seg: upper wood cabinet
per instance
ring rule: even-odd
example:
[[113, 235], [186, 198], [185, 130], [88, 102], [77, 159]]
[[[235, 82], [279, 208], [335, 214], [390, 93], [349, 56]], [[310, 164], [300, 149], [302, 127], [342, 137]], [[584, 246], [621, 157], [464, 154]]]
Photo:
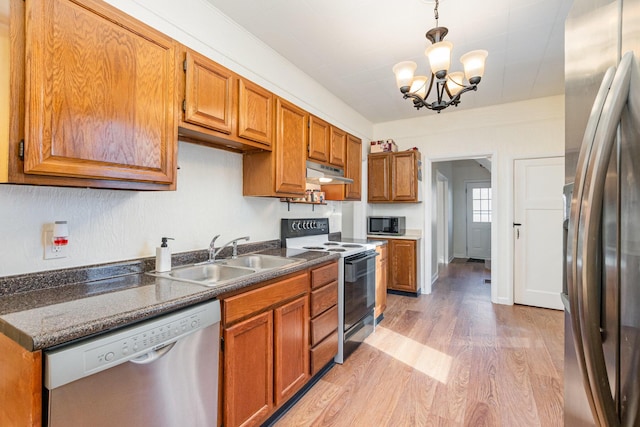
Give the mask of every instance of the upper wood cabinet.
[[410, 151], [378, 153], [368, 155], [368, 201], [372, 203], [399, 203], [406, 202], [411, 203], [420, 202], [419, 182], [421, 181], [421, 157], [419, 151], [414, 150]]
[[271, 152], [253, 152], [245, 153], [243, 160], [243, 195], [248, 196], [278, 196], [283, 197], [304, 195], [306, 187], [306, 160], [305, 147], [308, 135], [308, 113], [291, 103], [280, 98], [276, 98], [275, 141]]
[[[32, 0], [25, 2], [11, 0], [11, 80], [8, 182], [34, 184], [137, 189], [175, 189], [177, 139], [175, 83], [175, 59], [176, 43], [171, 39], [101, 1], [87, 0]], [[19, 141], [24, 140], [24, 158], [17, 157]]]
[[342, 130], [317, 117], [310, 115], [309, 120], [309, 137], [307, 147], [307, 155], [308, 159], [318, 162], [323, 163], [341, 168], [345, 168], [346, 142], [347, 134]]
[[273, 138], [273, 103], [274, 97], [272, 93], [261, 87], [245, 79], [239, 77], [238, 82], [238, 122], [237, 131], [240, 138], [251, 140], [262, 144], [267, 147], [271, 145]]
[[207, 58], [187, 49], [184, 67], [186, 78], [184, 107], [184, 121], [190, 123], [212, 129], [227, 134], [231, 133], [233, 124], [232, 119], [232, 112], [234, 104], [233, 86], [234, 82], [234, 74], [230, 71]]
[[269, 150], [273, 139], [273, 94], [265, 89], [239, 76], [208, 58], [185, 47], [178, 57], [180, 68], [177, 84], [180, 88], [183, 112], [180, 122], [179, 133], [183, 140], [210, 145], [232, 151], [241, 152], [258, 149]]
[[362, 144], [360, 139], [350, 134], [346, 134], [345, 165], [345, 177], [353, 179], [353, 184], [341, 185], [327, 185], [321, 187], [324, 192], [327, 200], [361, 200], [362, 174]]
[[309, 159], [324, 163], [328, 163], [329, 159], [329, 155], [331, 135], [331, 127], [327, 122], [312, 115], [310, 115], [309, 122], [308, 157]]

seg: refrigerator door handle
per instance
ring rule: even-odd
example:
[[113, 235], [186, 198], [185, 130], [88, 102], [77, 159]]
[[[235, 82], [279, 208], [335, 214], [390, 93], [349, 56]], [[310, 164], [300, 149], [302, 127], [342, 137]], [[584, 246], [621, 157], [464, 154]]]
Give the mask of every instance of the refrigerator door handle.
[[616, 139], [616, 134], [623, 110], [628, 98], [632, 67], [634, 63], [633, 52], [628, 52], [622, 57], [604, 104], [602, 115], [595, 134], [594, 142], [586, 172], [578, 227], [582, 234], [582, 246], [577, 263], [576, 287], [579, 299], [578, 308], [581, 324], [585, 366], [593, 399], [592, 411], [595, 419], [601, 426], [616, 426], [620, 424], [617, 414], [614, 398], [611, 393], [605, 362], [600, 329], [600, 317], [601, 309], [598, 289], [601, 280], [596, 266], [599, 249], [598, 238], [601, 223], [605, 181], [609, 162]]
[[573, 332], [573, 338], [577, 361], [581, 374], [587, 400], [591, 408], [595, 408], [586, 367], [583, 342], [582, 323], [578, 308], [581, 303], [578, 294], [576, 280], [578, 268], [577, 261], [580, 256], [579, 252], [582, 248], [582, 237], [579, 232], [579, 222], [587, 165], [592, 149], [595, 135], [607, 95], [615, 74], [616, 69], [612, 66], [605, 73], [591, 110], [584, 134], [579, 155], [570, 207], [567, 229], [566, 270], [567, 289], [570, 308], [571, 324]]

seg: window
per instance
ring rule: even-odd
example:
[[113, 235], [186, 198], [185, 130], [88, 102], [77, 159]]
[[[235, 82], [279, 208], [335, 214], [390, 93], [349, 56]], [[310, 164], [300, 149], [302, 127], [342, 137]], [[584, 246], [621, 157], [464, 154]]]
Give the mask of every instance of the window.
[[491, 223], [491, 211], [492, 197], [491, 188], [474, 188], [472, 194], [473, 207], [472, 210], [473, 222]]

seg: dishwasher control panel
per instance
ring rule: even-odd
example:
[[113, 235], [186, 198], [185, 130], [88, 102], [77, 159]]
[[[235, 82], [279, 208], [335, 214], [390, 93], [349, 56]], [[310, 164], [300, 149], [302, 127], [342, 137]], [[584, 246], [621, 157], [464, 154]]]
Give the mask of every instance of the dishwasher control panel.
[[154, 352], [170, 345], [186, 335], [220, 322], [221, 317], [219, 301], [215, 300], [168, 314], [110, 332], [54, 350], [44, 352], [45, 360], [45, 387], [49, 390], [103, 370], [129, 361], [142, 363], [153, 356]]
[[203, 322], [203, 313], [197, 311], [196, 313], [188, 314], [181, 318], [158, 325], [153, 325], [141, 331], [137, 331], [104, 344], [87, 349], [84, 354], [84, 362], [87, 370], [91, 371], [104, 365], [109, 365], [122, 359], [131, 360], [133, 356], [142, 354], [159, 349], [170, 344], [180, 337], [200, 328]]

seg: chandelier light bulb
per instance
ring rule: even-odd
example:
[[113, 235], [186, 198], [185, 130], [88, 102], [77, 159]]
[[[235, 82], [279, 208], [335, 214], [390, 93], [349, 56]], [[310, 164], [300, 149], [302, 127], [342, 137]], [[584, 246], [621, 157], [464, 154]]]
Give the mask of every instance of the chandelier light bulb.
[[414, 73], [417, 67], [416, 63], [412, 61], [405, 61], [397, 64], [393, 67], [393, 71], [395, 75], [398, 88], [401, 89], [404, 87], [409, 87], [413, 79]]
[[426, 97], [427, 86], [428, 78], [427, 76], [415, 76], [411, 84], [409, 92], [416, 94], [422, 97], [422, 98]]
[[484, 73], [486, 56], [487, 57], [489, 53], [485, 50], [475, 50], [467, 53], [460, 58], [460, 60], [463, 65], [465, 71], [465, 75], [467, 79], [470, 83], [474, 84], [473, 80], [477, 80], [476, 85], [480, 80]]
[[456, 95], [465, 87], [464, 82], [464, 73], [459, 71], [451, 73], [447, 76], [448, 78], [446, 85], [448, 90], [452, 97]]
[[453, 48], [453, 43], [446, 41], [442, 41], [433, 44], [424, 51], [429, 60], [431, 70], [434, 75], [439, 78], [444, 78], [450, 67], [451, 59], [451, 52]]

